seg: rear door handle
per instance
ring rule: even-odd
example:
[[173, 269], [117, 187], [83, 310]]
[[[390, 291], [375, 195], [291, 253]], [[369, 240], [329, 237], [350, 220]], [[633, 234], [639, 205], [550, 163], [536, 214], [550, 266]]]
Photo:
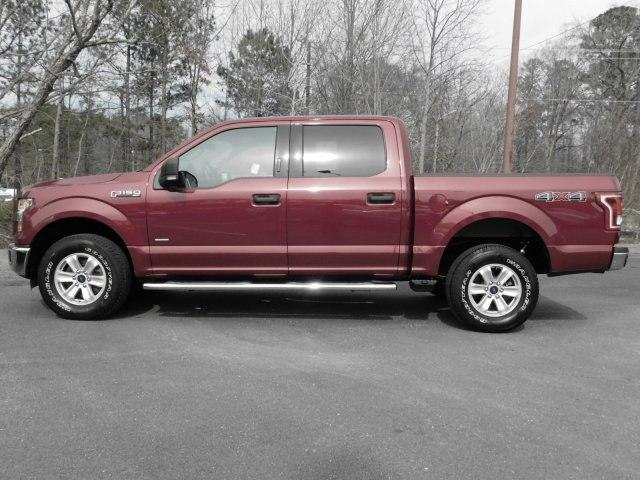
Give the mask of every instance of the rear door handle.
[[253, 205], [280, 205], [281, 194], [252, 194]]
[[370, 204], [393, 204], [395, 201], [395, 194], [391, 192], [373, 192], [367, 194], [367, 202]]

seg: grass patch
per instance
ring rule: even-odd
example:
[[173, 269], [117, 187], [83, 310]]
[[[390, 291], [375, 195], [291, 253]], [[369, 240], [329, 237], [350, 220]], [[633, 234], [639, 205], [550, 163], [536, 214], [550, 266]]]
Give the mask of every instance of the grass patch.
[[13, 238], [12, 232], [13, 230], [13, 224], [12, 226], [14, 203], [12, 202], [0, 201], [0, 248], [5, 248], [12, 242]]
[[621, 240], [622, 243], [640, 243], [640, 211], [635, 209], [625, 209], [623, 217]]

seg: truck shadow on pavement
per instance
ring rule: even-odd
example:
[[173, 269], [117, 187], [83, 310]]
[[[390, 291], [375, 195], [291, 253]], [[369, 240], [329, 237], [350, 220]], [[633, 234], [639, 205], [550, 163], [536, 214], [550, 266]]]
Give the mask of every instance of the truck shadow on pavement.
[[[152, 311], [159, 316], [169, 318], [217, 318], [224, 319], [243, 318], [279, 320], [296, 319], [343, 320], [358, 321], [429, 321], [435, 318], [444, 323], [455, 328], [466, 329], [453, 315], [444, 300], [430, 294], [399, 291], [374, 295], [358, 294], [324, 294], [320, 295], [306, 294], [268, 295], [252, 293], [221, 294], [217, 293], [176, 293], [142, 292], [134, 297], [115, 318], [124, 318], [141, 315]], [[586, 320], [586, 316], [570, 307], [541, 295], [539, 303], [530, 320]]]
[[395, 319], [426, 320], [430, 315], [442, 309], [448, 309], [446, 303], [431, 295], [387, 294], [368, 295], [362, 294], [324, 294], [320, 295], [304, 294], [269, 295], [252, 293], [221, 294], [217, 293], [167, 293], [145, 292], [129, 303], [117, 317], [125, 317], [139, 314], [157, 307], [156, 312], [159, 316], [197, 318], [207, 317], [234, 318], [327, 318], [339, 320], [391, 320]]
[[528, 321], [545, 320], [587, 320], [588, 317], [576, 310], [561, 303], [551, 299], [545, 296], [541, 295], [537, 306]]

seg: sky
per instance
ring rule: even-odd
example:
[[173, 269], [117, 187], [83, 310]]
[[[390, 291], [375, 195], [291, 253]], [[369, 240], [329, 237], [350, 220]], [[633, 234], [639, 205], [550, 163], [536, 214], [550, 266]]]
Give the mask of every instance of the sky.
[[[636, 7], [640, 7], [640, 0], [523, 0], [521, 46], [522, 55], [526, 56], [527, 48], [554, 36], [577, 23], [587, 21], [611, 7], [623, 5]], [[511, 44], [515, 0], [488, 0], [486, 12], [481, 23], [482, 30], [486, 36], [486, 45], [497, 63], [508, 62]]]

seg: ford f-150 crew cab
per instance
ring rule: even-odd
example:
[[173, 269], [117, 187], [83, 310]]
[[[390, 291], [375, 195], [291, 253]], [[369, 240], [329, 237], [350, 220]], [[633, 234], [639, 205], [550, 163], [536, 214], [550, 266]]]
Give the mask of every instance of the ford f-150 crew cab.
[[115, 173], [47, 181], [23, 189], [16, 205], [15, 244], [8, 249], [12, 269], [38, 286], [47, 305], [63, 318], [96, 319], [112, 314], [123, 304], [136, 281], [146, 290], [360, 290], [395, 289], [398, 282], [409, 282], [414, 290], [430, 290], [446, 297], [454, 314], [472, 328], [487, 331], [507, 331], [525, 322], [539, 300], [537, 275], [611, 271], [625, 266], [628, 250], [618, 246], [622, 211], [621, 187], [615, 177], [566, 175], [434, 176], [413, 175], [408, 138], [403, 122], [393, 117], [353, 116], [251, 118], [223, 122], [186, 141], [138, 173]]

